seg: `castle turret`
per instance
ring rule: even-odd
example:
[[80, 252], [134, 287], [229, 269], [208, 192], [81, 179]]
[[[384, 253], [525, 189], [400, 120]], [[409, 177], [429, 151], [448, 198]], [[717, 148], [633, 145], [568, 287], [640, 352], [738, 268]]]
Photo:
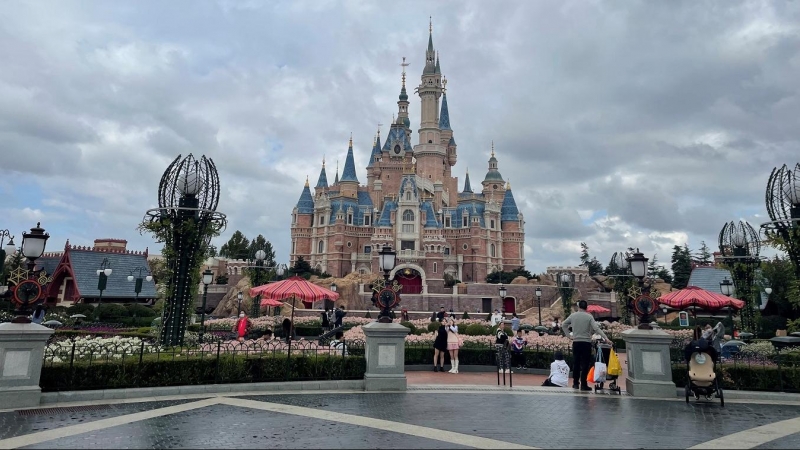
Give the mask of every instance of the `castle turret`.
[[469, 173], [468, 169], [467, 169], [465, 177], [464, 187], [462, 192], [465, 193], [473, 193], [470, 182]]
[[418, 176], [429, 180], [444, 179], [450, 174], [445, 172], [447, 153], [446, 154], [447, 145], [442, 142], [441, 131], [439, 127], [439, 101], [443, 92], [441, 72], [436, 53], [433, 47], [431, 25], [428, 46], [426, 53], [426, 62], [421, 78], [421, 83], [416, 89], [420, 97], [421, 113], [419, 135], [419, 142], [414, 148], [414, 156], [417, 160]]
[[321, 194], [324, 190], [328, 188], [327, 176], [326, 175], [325, 162], [324, 158], [323, 158], [321, 171], [319, 177], [318, 181], [315, 187], [315, 192], [317, 195]]
[[309, 182], [307, 177], [304, 188], [296, 206], [296, 210], [297, 214], [313, 214], [314, 206], [314, 202], [310, 191]]
[[488, 162], [488, 171], [482, 183], [483, 187], [483, 195], [495, 195], [493, 193], [503, 193], [505, 183], [498, 169], [498, 161], [495, 156], [493, 140], [492, 142], [492, 149], [490, 158]]
[[340, 194], [345, 197], [356, 198], [359, 183], [356, 174], [353, 150], [352, 136], [351, 135], [346, 160], [341, 179], [339, 180], [340, 190]]
[[505, 192], [501, 210], [502, 248], [502, 253], [504, 260], [504, 264], [509, 267], [524, 267], [524, 222], [522, 216], [519, 211], [512, 193], [510, 182], [505, 185]]

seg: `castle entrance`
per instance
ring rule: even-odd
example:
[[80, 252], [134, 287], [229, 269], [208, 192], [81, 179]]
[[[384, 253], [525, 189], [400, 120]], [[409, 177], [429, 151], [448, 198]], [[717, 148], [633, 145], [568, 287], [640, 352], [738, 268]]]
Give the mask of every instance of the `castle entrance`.
[[423, 290], [422, 277], [418, 271], [412, 268], [407, 267], [396, 272], [395, 277], [398, 283], [402, 285], [403, 287], [399, 294], [421, 294]]

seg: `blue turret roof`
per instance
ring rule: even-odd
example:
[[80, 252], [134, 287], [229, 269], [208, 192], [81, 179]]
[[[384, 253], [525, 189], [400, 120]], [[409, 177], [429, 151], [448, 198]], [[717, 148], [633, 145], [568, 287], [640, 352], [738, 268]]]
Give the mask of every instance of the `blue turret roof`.
[[464, 188], [462, 192], [465, 193], [471, 193], [473, 192], [470, 184], [469, 174], [468, 170], [465, 177], [465, 179]]
[[451, 130], [449, 115], [449, 111], [448, 107], [446, 94], [443, 94], [442, 99], [442, 103], [440, 116], [439, 123], [439, 128], [442, 130]]
[[347, 156], [341, 179], [340, 182], [358, 182], [356, 174], [354, 159], [352, 143], [352, 137], [349, 144]]
[[501, 222], [510, 221], [515, 221], [519, 220], [519, 211], [515, 202], [510, 186], [508, 186], [506, 190], [501, 209]]
[[467, 226], [470, 226], [472, 221], [471, 217], [478, 217], [481, 228], [485, 226], [484, 220], [485, 204], [480, 201], [469, 201], [467, 202], [459, 203], [455, 209], [450, 211], [451, 218], [454, 228], [462, 228], [462, 219], [465, 213], [470, 218]]
[[454, 139], [455, 138], [451, 136], [449, 141], [449, 145], [451, 146], [455, 146], [456, 144], [456, 143]]
[[391, 227], [391, 212], [397, 210], [397, 203], [391, 200], [385, 202], [383, 210], [379, 219], [375, 226], [380, 227]]
[[407, 152], [413, 151], [413, 148], [407, 136], [406, 131], [402, 127], [396, 126], [392, 126], [384, 144], [382, 150], [388, 152], [392, 153], [394, 146], [398, 144]]
[[318, 189], [323, 188], [327, 188], [328, 186], [325, 165], [324, 160], [323, 163], [319, 178], [316, 186], [314, 186]]
[[420, 205], [420, 209], [426, 213], [426, 221], [423, 225], [424, 228], [440, 228], [441, 224], [437, 222], [436, 215], [434, 211], [432, 203], [429, 201], [425, 201]]
[[299, 200], [296, 206], [298, 214], [313, 214], [314, 204], [313, 200], [308, 183], [306, 183]]
[[381, 149], [380, 134], [378, 133], [376, 140], [371, 152], [369, 161], [367, 167], [371, 167], [374, 164], [376, 157], [380, 157], [381, 151]]

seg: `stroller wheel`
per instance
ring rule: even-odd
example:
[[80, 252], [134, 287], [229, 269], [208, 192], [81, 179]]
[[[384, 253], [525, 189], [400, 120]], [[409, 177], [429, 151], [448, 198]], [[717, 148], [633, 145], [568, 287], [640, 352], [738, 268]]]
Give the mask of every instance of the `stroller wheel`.
[[721, 407], [724, 407], [724, 397], [722, 389], [720, 388], [718, 391], [718, 396], [720, 400], [721, 404]]
[[690, 386], [687, 384], [685, 387], [685, 400], [687, 404], [689, 403], [690, 393]]

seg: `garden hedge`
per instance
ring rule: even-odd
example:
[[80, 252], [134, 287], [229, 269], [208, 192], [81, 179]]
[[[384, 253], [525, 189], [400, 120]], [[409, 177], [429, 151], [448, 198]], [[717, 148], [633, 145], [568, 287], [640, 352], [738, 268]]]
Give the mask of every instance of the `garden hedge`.
[[[495, 348], [486, 346], [477, 346], [468, 344], [459, 348], [459, 364], [468, 365], [496, 365], [495, 356]], [[405, 350], [405, 365], [432, 365], [434, 352], [432, 346], [414, 346], [408, 345]], [[553, 361], [553, 351], [545, 350], [525, 349], [524, 352], [526, 367], [538, 369], [549, 369], [550, 365]], [[573, 362], [571, 354], [565, 353], [565, 359], [572, 368]], [[446, 359], [449, 363], [449, 354], [446, 353]]]
[[68, 364], [45, 365], [42, 371], [40, 385], [45, 392], [69, 390], [111, 389], [226, 383], [245, 383], [249, 382], [347, 379], [362, 379], [367, 368], [364, 356], [333, 357], [327, 355], [316, 358], [290, 358], [288, 378], [286, 356], [254, 357], [245, 357], [222, 354], [218, 360], [215, 356], [202, 358], [158, 359], [146, 355], [140, 363], [137, 357], [128, 359], [123, 362], [95, 363], [76, 363], [71, 369]]

